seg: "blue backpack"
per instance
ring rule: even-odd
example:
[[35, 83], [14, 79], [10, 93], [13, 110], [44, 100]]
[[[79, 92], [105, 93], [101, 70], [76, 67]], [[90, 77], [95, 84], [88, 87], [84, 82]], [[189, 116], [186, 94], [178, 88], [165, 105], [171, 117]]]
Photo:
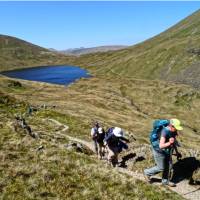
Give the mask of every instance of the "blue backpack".
[[159, 147], [159, 143], [161, 132], [163, 128], [168, 126], [170, 123], [170, 121], [169, 120], [161, 119], [159, 120], [155, 120], [153, 124], [153, 129], [150, 134], [150, 141], [153, 148], [159, 150], [157, 149], [161, 149]]
[[106, 132], [106, 136], [111, 135], [109, 134], [113, 134], [114, 127], [109, 128]]

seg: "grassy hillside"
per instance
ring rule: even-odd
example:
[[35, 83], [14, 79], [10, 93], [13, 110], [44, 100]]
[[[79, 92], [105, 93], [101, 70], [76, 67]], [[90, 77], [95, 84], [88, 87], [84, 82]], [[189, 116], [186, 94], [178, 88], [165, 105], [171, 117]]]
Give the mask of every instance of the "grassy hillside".
[[[14, 118], [14, 114], [25, 113], [27, 104], [20, 101], [8, 95], [1, 92], [0, 101], [0, 111], [1, 127], [0, 132], [1, 136], [0, 145], [1, 152], [0, 155], [2, 162], [0, 164], [0, 198], [3, 200], [16, 199], [14, 200], [29, 199], [78, 199], [82, 200], [87, 199], [140, 199], [182, 199], [180, 196], [164, 188], [148, 185], [140, 181], [133, 179], [126, 175], [120, 174], [115, 170], [107, 166], [102, 162], [98, 161], [93, 155], [78, 152], [71, 150], [67, 150], [63, 145], [70, 143], [66, 139], [56, 137], [56, 132], [58, 128], [49, 123], [45, 120], [49, 117], [63, 119], [70, 128], [69, 132], [79, 132], [78, 126], [74, 126], [77, 122], [73, 116], [67, 115], [62, 115], [51, 110], [40, 110], [32, 116], [26, 118], [28, 124], [32, 127], [33, 131], [39, 133], [39, 138], [35, 139], [24, 133], [23, 130], [14, 131], [12, 125]], [[84, 121], [79, 121], [79, 124], [84, 124]], [[42, 146], [42, 149], [37, 149]]]
[[12, 37], [4, 35], [0, 35], [0, 71], [4, 71], [13, 69], [30, 67], [31, 66], [35, 66], [57, 64], [63, 64], [67, 62], [62, 60], [66, 59], [69, 59], [70, 61], [70, 57], [69, 57], [52, 52], [46, 49], [27, 42], [14, 37]]
[[[185, 127], [184, 134], [180, 137], [184, 140], [186, 148], [193, 147], [199, 149], [199, 146], [197, 138], [200, 137], [200, 125], [199, 121], [200, 117], [200, 92], [185, 85], [168, 84], [164, 82], [156, 81], [147, 81], [136, 79], [106, 79], [100, 78], [83, 79], [74, 84], [72, 84], [68, 87], [43, 83], [38, 83], [27, 81], [20, 81], [24, 87], [15, 87], [9, 84], [9, 79], [1, 78], [0, 81], [1, 90], [8, 94], [14, 95], [18, 99], [27, 101], [38, 106], [45, 104], [50, 107], [55, 107], [56, 110], [64, 114], [68, 114], [83, 120], [90, 126], [92, 121], [96, 119], [102, 121], [105, 126], [120, 126], [129, 131], [135, 134], [136, 138], [142, 142], [148, 142], [148, 138], [149, 130], [151, 127], [152, 120], [158, 118], [172, 118], [176, 117], [181, 120]], [[85, 126], [83, 135], [87, 135], [87, 128]]]
[[100, 75], [120, 75], [124, 77], [130, 77], [146, 79], [158, 79], [167, 80], [189, 84], [195, 87], [200, 87], [200, 63], [200, 24], [199, 20], [200, 16], [200, 11], [198, 11], [164, 32], [144, 42], [118, 51], [114, 51], [88, 54], [77, 57], [61, 55], [18, 39], [6, 36], [0, 36], [0, 71], [9, 69], [26, 67], [31, 66], [58, 64], [69, 64], [78, 65], [89, 69], [93, 74]]
[[125, 77], [133, 77], [147, 79], [160, 79], [178, 81], [184, 83], [190, 84], [196, 87], [200, 87], [200, 45], [199, 47], [200, 41], [200, 11], [198, 11], [193, 14], [171, 28], [160, 34], [146, 41], [131, 47], [114, 52], [100, 53], [85, 55], [76, 60], [76, 64], [79, 64], [83, 66], [88, 66], [95, 74], [119, 74]]

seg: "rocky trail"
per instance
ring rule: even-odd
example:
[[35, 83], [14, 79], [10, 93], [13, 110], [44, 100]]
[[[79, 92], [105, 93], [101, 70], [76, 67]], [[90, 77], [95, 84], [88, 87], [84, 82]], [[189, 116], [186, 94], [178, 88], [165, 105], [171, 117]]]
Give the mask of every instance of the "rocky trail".
[[[178, 182], [176, 185], [176, 187], [168, 188], [171, 190], [177, 193], [183, 197], [183, 198], [193, 200], [200, 200], [200, 187], [189, 185], [187, 180], [185, 180]], [[94, 152], [94, 149], [92, 143], [90, 142], [67, 135], [66, 132], [69, 128], [67, 125], [61, 123], [54, 119], [47, 119], [52, 122], [58, 126], [61, 127], [61, 126], [64, 127], [63, 129], [56, 132], [56, 135], [64, 137], [70, 140], [81, 144], [85, 146]], [[121, 173], [126, 174], [136, 179], [138, 179], [142, 181], [145, 181], [144, 177], [142, 173], [137, 173], [124, 168], [117, 167], [116, 171], [117, 170]], [[157, 182], [155, 184], [160, 186], [161, 184]], [[158, 179], [161, 179], [157, 177], [156, 179], [160, 180]]]
[[84, 140], [83, 140], [73, 137], [70, 136], [62, 133], [65, 132], [70, 128], [68, 126], [61, 123], [54, 119], [47, 119], [50, 121], [54, 123], [59, 126], [63, 126], [64, 128], [61, 130], [56, 132], [56, 135], [67, 138], [68, 139], [74, 142], [80, 143], [81, 144], [85, 146], [94, 152], [94, 149], [92, 144], [91, 143]]

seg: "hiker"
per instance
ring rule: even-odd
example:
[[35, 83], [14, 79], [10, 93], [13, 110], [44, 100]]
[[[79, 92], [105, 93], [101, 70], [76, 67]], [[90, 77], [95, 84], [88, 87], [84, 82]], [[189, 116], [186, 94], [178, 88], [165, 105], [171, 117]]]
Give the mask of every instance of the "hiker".
[[170, 179], [169, 174], [169, 166], [172, 160], [171, 159], [172, 153], [175, 149], [177, 158], [181, 158], [181, 154], [178, 151], [177, 147], [175, 144], [177, 143], [176, 138], [177, 134], [178, 135], [179, 131], [183, 130], [183, 129], [179, 120], [177, 119], [171, 119], [169, 120], [156, 120], [154, 123], [154, 127], [152, 132], [150, 136], [150, 138], [152, 149], [153, 154], [156, 165], [156, 166], [149, 168], [144, 170], [144, 175], [146, 180], [151, 183], [151, 176], [156, 174], [160, 172], [162, 172], [162, 184], [165, 185], [172, 187], [176, 186], [174, 183], [169, 180]]
[[102, 158], [104, 153], [103, 152], [103, 141], [105, 136], [105, 132], [103, 128], [101, 127], [100, 126], [98, 122], [95, 122], [94, 126], [91, 130], [91, 136], [94, 144], [94, 148], [97, 155], [101, 160]]
[[117, 127], [112, 127], [107, 131], [107, 135], [104, 140], [104, 145], [107, 146], [108, 151], [108, 155], [107, 158], [110, 163], [115, 167], [117, 164], [118, 166], [118, 154], [124, 149], [128, 149], [128, 145], [125, 143], [127, 143], [130, 141], [124, 137], [124, 134], [121, 128]]
[[103, 142], [105, 138], [105, 132], [103, 128], [101, 127], [99, 127], [98, 130], [98, 135], [96, 141], [97, 141], [98, 149], [99, 150], [98, 153], [100, 159], [102, 159], [104, 155], [104, 143]]

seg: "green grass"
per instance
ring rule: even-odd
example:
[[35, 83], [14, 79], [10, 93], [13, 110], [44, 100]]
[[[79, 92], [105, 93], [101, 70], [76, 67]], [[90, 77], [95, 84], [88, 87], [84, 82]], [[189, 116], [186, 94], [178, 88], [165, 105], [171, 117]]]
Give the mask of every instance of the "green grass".
[[[60, 148], [58, 144], [67, 144], [69, 141], [65, 139], [57, 141], [50, 139], [55, 133], [56, 127], [41, 119], [51, 118], [56, 119], [62, 122], [67, 122], [73, 132], [78, 132], [80, 121], [74, 117], [70, 117], [50, 110], [39, 111], [26, 119], [34, 130], [34, 131], [46, 133], [46, 137], [42, 137], [39, 139], [34, 139], [27, 135], [22, 131], [14, 132], [9, 125], [13, 120], [13, 115], [15, 112], [24, 111], [27, 105], [16, 100], [17, 99], [6, 96], [9, 100], [8, 102], [0, 101], [0, 107], [3, 112], [0, 113], [1, 120], [0, 139], [0, 157], [2, 161], [0, 164], [0, 198], [3, 200], [16, 199], [14, 200], [29, 199], [77, 199], [83, 200], [86, 199], [171, 199], [181, 199], [181, 197], [167, 190], [163, 189], [158, 190], [156, 186], [148, 185], [140, 181], [137, 181], [126, 175], [120, 174], [115, 170], [107, 166], [102, 162], [98, 161], [95, 157]], [[43, 144], [44, 148], [37, 152], [37, 148]], [[11, 106], [17, 104], [20, 106], [11, 110]], [[84, 124], [82, 121], [81, 127]]]
[[64, 124], [69, 126], [70, 127], [68, 133], [70, 135], [75, 137], [79, 136], [77, 137], [88, 140], [89, 138], [89, 133], [88, 131], [90, 128], [89, 124], [85, 124], [84, 121], [83, 121], [77, 117], [75, 117], [50, 110], [44, 110], [36, 114], [37, 117], [49, 119], [54, 119]]
[[[47, 105], [48, 109], [42, 113], [40, 113], [41, 117], [50, 118], [54, 116], [57, 120], [67, 125], [70, 125], [70, 135], [78, 136], [85, 139], [89, 138], [90, 129], [92, 125], [92, 121], [97, 120], [101, 122], [105, 128], [113, 126], [119, 126], [132, 133], [136, 136], [138, 140], [148, 142], [148, 135], [154, 119], [163, 118], [176, 118], [180, 119], [185, 127], [191, 127], [191, 129], [186, 129], [181, 137], [188, 148], [199, 148], [198, 142], [194, 142], [191, 147], [190, 140], [191, 133], [197, 140], [200, 128], [198, 123], [199, 115], [199, 91], [188, 86], [169, 83], [158, 81], [148, 81], [136, 79], [109, 78], [103, 77], [105, 78], [99, 78], [83, 79], [76, 83], [67, 87], [57, 86], [40, 83], [35, 83], [24, 81], [20, 81], [25, 89], [20, 90], [16, 90], [7, 86], [6, 79], [1, 79], [0, 83], [2, 90], [12, 96], [14, 94], [16, 98], [27, 101], [37, 107], [39, 107], [45, 103]], [[52, 106], [56, 106], [53, 113], [48, 111]], [[195, 133], [192, 129], [198, 130]]]

